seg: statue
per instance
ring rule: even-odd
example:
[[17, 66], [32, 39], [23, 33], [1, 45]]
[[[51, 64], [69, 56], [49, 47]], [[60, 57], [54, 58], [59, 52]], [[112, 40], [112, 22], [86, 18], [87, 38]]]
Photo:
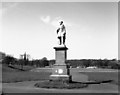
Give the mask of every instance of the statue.
[[59, 44], [60, 45], [65, 45], [66, 33], [66, 29], [63, 23], [63, 21], [58, 22], [60, 23], [60, 26], [57, 30], [57, 37], [59, 41], [58, 40]]

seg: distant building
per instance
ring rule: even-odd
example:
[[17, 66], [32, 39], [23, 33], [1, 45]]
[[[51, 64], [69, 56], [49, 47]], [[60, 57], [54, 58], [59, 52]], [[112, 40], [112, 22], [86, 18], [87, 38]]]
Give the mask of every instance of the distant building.
[[1, 52], [0, 53], [0, 63], [2, 63], [2, 61], [6, 55], [5, 53]]

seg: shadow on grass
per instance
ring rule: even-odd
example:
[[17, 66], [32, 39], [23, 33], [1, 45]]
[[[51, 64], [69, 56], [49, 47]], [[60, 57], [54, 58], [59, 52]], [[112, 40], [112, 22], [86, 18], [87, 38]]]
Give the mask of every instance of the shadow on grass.
[[106, 80], [102, 81], [93, 81], [83, 82], [79, 82], [73, 81], [70, 83], [77, 83], [90, 84], [95, 84], [108, 83], [113, 82], [113, 80]]
[[30, 70], [25, 70], [25, 69], [18, 67], [20, 68], [13, 66], [8, 66], [9, 68], [20, 71], [28, 71]]
[[71, 89], [84, 88], [88, 86], [88, 84], [78, 83], [67, 82], [57, 81], [43, 81], [45, 82], [40, 82], [35, 84], [34, 86], [40, 88], [48, 88], [51, 89], [49, 88], [62, 89]]
[[43, 81], [35, 84], [34, 86], [40, 88], [48, 88], [51, 89], [49, 88], [63, 89], [74, 89], [85, 88], [89, 86], [87, 85], [94, 84], [98, 84], [105, 83], [109, 83], [113, 81], [111, 80], [107, 80], [105, 81], [94, 81], [82, 82], [78, 82], [74, 81], [68, 82], [54, 81]]
[[10, 68], [15, 69], [21, 71], [28, 71], [20, 68], [19, 68], [12, 66], [7, 66]]

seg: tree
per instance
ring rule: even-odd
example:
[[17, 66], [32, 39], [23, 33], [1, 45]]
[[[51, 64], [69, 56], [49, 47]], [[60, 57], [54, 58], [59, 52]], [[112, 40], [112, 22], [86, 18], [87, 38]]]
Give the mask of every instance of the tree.
[[10, 65], [11, 63], [11, 65], [15, 63], [16, 61], [16, 59], [12, 56], [8, 55], [6, 56], [5, 56], [2, 62], [3, 64]]
[[90, 60], [84, 60], [84, 65], [85, 67], [89, 67], [90, 65]]
[[43, 66], [43, 67], [48, 66], [49, 66], [49, 62], [46, 57], [43, 57], [41, 60], [41, 62]]

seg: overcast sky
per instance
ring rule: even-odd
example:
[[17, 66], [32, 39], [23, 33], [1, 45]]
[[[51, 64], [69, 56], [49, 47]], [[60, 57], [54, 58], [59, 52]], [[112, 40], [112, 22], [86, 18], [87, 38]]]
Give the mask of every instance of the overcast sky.
[[49, 59], [54, 59], [55, 57], [55, 52], [53, 48], [53, 47], [57, 45], [57, 38], [56, 33], [57, 25], [59, 20], [63, 20], [65, 23], [66, 28], [67, 32], [66, 45], [68, 47], [67, 58], [70, 59], [105, 59], [105, 58], [109, 59], [118, 58], [118, 7], [118, 3], [103, 2], [103, 3], [86, 2], [84, 3], [80, 2], [74, 3], [66, 2], [68, 3], [62, 2], [56, 3], [50, 2], [52, 3], [31, 2], [9, 3], [6, 2], [2, 3], [2, 13], [0, 12], [2, 15], [2, 47], [0, 47], [0, 50], [15, 57], [19, 58], [19, 55], [24, 53], [25, 52], [29, 53], [31, 57], [31, 58], [38, 59], [42, 59], [40, 58], [46, 57]]

